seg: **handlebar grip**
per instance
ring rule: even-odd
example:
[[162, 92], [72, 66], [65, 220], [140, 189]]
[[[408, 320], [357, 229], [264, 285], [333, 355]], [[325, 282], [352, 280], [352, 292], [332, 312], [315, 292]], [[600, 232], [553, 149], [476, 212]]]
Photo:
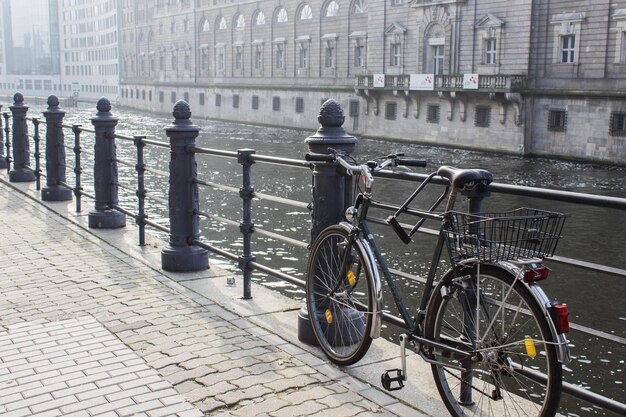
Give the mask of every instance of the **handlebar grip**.
[[416, 167], [426, 167], [427, 165], [427, 161], [423, 160], [402, 159], [397, 159], [396, 162], [397, 165], [409, 166]]
[[403, 242], [403, 243], [408, 244], [411, 242], [411, 239], [404, 229], [402, 227], [394, 216], [391, 216], [386, 219], [387, 223], [391, 226], [398, 236]]
[[305, 160], [310, 162], [313, 161], [333, 161], [336, 159], [335, 155], [331, 154], [330, 154], [329, 154], [307, 153], [305, 156]]

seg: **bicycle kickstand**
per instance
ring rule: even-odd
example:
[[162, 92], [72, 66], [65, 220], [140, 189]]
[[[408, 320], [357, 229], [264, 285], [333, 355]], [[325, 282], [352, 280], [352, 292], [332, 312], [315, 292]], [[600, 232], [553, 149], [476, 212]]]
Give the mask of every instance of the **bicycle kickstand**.
[[388, 370], [381, 375], [381, 382], [383, 387], [388, 391], [393, 391], [402, 389], [407, 378], [406, 365], [406, 342], [409, 336], [403, 333], [400, 337], [401, 359], [402, 369], [394, 369]]

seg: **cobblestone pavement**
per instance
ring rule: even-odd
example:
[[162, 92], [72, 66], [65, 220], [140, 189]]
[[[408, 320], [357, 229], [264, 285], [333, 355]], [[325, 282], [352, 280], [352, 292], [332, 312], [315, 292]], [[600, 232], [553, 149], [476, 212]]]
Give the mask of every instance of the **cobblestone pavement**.
[[391, 405], [362, 396], [337, 378], [317, 372], [311, 365], [307, 355], [295, 355], [281, 345], [278, 336], [224, 310], [203, 297], [188, 298], [164, 274], [141, 263], [0, 182], [0, 266], [2, 273], [0, 280], [0, 416], [77, 416], [176, 415], [180, 416], [223, 415], [243, 416], [356, 415], [406, 415], [415, 410], [397, 402]]

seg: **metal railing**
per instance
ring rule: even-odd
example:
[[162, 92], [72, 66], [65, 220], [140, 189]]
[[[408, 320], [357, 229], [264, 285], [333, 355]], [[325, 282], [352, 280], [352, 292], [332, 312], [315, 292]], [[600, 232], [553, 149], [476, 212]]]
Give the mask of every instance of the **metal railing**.
[[[194, 155], [234, 159], [242, 166], [242, 186], [238, 188], [200, 179], [194, 176], [190, 179], [194, 186], [201, 186], [238, 194], [242, 199], [243, 215], [239, 221], [216, 216], [198, 206], [191, 209], [189, 215], [215, 220], [234, 227], [238, 227], [243, 236], [243, 250], [238, 253], [209, 244], [198, 234], [191, 233], [187, 243], [236, 262], [243, 273], [243, 299], [251, 299], [251, 271], [259, 271], [300, 287], [305, 285], [304, 280], [274, 268], [255, 257], [250, 237], [254, 233], [302, 248], [309, 246], [306, 241], [291, 238], [253, 226], [252, 199], [271, 201], [300, 209], [312, 207], [310, 203], [275, 196], [254, 191], [251, 166], [256, 163], [302, 169], [306, 171], [321, 169], [315, 162], [256, 154], [254, 150], [243, 149], [236, 152], [195, 146], [195, 141], [184, 146], [184, 152], [192, 156], [191, 164], [195, 165]], [[117, 169], [117, 165], [134, 167], [136, 174], [136, 188], [122, 186], [118, 180], [109, 185], [137, 196], [137, 212], [132, 211], [113, 198], [107, 208], [131, 217], [135, 220], [139, 231], [138, 241], [141, 246], [146, 242], [146, 225], [171, 236], [173, 232], [172, 227], [168, 227], [151, 220], [146, 212], [146, 200], [163, 205], [168, 205], [166, 200], [150, 193], [145, 187], [145, 172], [167, 178], [175, 174], [146, 166], [144, 158], [144, 147], [149, 146], [172, 151], [174, 138], [170, 136], [170, 143], [149, 139], [144, 136], [131, 136], [121, 135], [109, 130], [102, 136], [109, 141], [118, 140], [136, 147], [136, 160], [132, 162], [117, 157], [109, 158], [110, 165], [107, 169]], [[495, 183], [488, 187], [492, 193], [515, 195], [622, 210], [626, 210], [626, 199]], [[74, 137], [73, 147], [63, 145], [74, 154], [73, 172], [75, 180], [73, 186], [66, 181], [58, 181], [58, 185], [73, 190], [76, 212], [82, 211], [82, 197], [98, 200], [98, 189], [92, 194], [85, 192], [82, 186], [83, 159], [86, 154], [96, 160], [97, 155], [82, 150], [81, 134], [93, 134], [96, 141], [103, 128], [93, 118], [94, 129], [87, 129], [77, 124], [67, 125], [62, 123], [62, 128], [71, 132]], [[564, 391], [578, 398], [619, 414], [626, 414], [626, 405], [564, 381]], [[580, 268], [611, 274], [622, 278], [626, 277], [626, 270], [555, 255], [551, 260]], [[39, 184], [40, 178], [45, 176], [41, 169], [40, 132], [41, 119], [30, 118], [34, 131], [33, 135], [35, 166], [33, 171]], [[427, 176], [423, 174], [385, 171], [378, 171], [375, 176], [399, 181], [422, 182]], [[626, 344], [625, 338], [581, 325], [572, 322], [571, 327], [577, 331], [622, 344]], [[4, 158], [10, 168], [11, 131], [9, 127], [10, 113], [4, 112], [3, 117], [7, 151]], [[336, 132], [323, 123], [315, 138], [322, 134], [330, 135], [325, 140], [337, 139]], [[396, 276], [420, 282], [423, 278], [393, 269]], [[403, 326], [403, 322], [396, 316], [386, 313], [383, 318], [390, 324]], [[381, 203], [377, 207], [396, 212], [398, 205]], [[435, 177], [434, 184], [448, 185], [446, 179]], [[421, 228], [420, 233], [437, 234], [436, 230]], [[374, 223], [387, 224], [383, 219], [371, 218]], [[313, 200], [313, 211], [319, 203]], [[313, 145], [309, 144], [310, 150], [314, 150]], [[175, 126], [167, 129], [177, 130]]]

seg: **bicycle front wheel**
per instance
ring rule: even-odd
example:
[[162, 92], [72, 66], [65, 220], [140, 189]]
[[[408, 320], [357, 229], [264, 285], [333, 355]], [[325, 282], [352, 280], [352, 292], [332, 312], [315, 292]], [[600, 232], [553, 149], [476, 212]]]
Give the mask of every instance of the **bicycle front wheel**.
[[360, 360], [368, 350], [372, 340], [371, 336], [373, 301], [371, 290], [371, 264], [362, 244], [355, 237], [351, 245], [348, 232], [340, 226], [331, 226], [320, 233], [313, 245], [308, 262], [306, 288], [308, 312], [314, 333], [322, 349], [331, 361], [342, 366], [353, 364]]
[[450, 272], [444, 277], [435, 290], [428, 311], [425, 327], [426, 337], [471, 353], [469, 357], [433, 350], [429, 352], [432, 359], [439, 361], [432, 368], [438, 390], [450, 413], [455, 416], [554, 416], [559, 405], [562, 376], [561, 366], [557, 359], [555, 342], [543, 310], [533, 297], [528, 287], [509, 272], [495, 266], [478, 265], [458, 270], [456, 275]]

